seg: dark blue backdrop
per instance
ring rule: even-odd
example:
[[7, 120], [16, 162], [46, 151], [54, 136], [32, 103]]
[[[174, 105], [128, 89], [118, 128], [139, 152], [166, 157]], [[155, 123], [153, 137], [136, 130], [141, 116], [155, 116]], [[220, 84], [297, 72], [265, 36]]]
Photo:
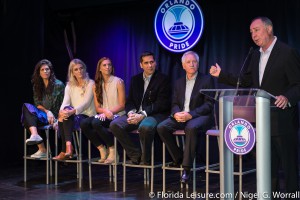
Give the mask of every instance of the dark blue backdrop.
[[[107, 56], [111, 58], [116, 69], [116, 75], [124, 79], [127, 90], [131, 75], [140, 72], [139, 61], [139, 56], [141, 52], [146, 50], [153, 51], [156, 55], [159, 70], [169, 75], [172, 82], [184, 74], [180, 62], [181, 54], [172, 53], [164, 49], [155, 38], [153, 21], [157, 9], [162, 2], [158, 0], [87, 0], [83, 1], [77, 0], [32, 0], [28, 1], [16, 0], [1, 0], [0, 8], [1, 16], [0, 43], [2, 71], [2, 111], [1, 118], [3, 123], [2, 128], [2, 137], [0, 141], [0, 157], [7, 162], [3, 166], [22, 163], [23, 143], [22, 127], [20, 123], [20, 114], [22, 102], [32, 102], [32, 87], [30, 81], [34, 66], [39, 59], [46, 58], [53, 62], [57, 76], [61, 81], [66, 81], [67, 70], [70, 59], [66, 46], [67, 40], [74, 56], [80, 58], [86, 62], [91, 78], [94, 78], [95, 69], [98, 59], [103, 56]], [[238, 73], [250, 46], [255, 46], [250, 37], [249, 26], [252, 18], [261, 15], [267, 16], [273, 21], [275, 34], [279, 39], [300, 50], [300, 1], [294, 0], [233, 0], [229, 1], [217, 0], [197, 0], [203, 12], [205, 25], [203, 35], [198, 44], [192, 49], [200, 54], [200, 71], [206, 74], [211, 65], [217, 62], [227, 71]], [[216, 87], [225, 87], [220, 84]]]

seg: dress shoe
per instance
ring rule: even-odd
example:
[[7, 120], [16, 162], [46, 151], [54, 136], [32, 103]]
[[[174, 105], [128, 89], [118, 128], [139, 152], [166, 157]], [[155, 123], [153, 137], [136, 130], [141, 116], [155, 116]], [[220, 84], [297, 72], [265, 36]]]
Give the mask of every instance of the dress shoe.
[[146, 161], [142, 161], [140, 164], [141, 165], [145, 165], [150, 166], [151, 164], [151, 163]]
[[185, 170], [187, 169], [183, 170], [183, 174], [181, 178], [180, 182], [186, 184], [189, 182], [190, 178], [190, 170]]
[[180, 168], [180, 164], [176, 162], [172, 162], [168, 164], [168, 167], [175, 168]]
[[137, 158], [133, 158], [131, 159], [131, 163], [134, 165], [139, 165], [141, 160], [141, 158], [139, 157]]
[[182, 158], [180, 158], [176, 161], [171, 162], [173, 163], [168, 164], [168, 167], [174, 168], [178, 168], [182, 167], [180, 166], [182, 162]]
[[143, 156], [142, 154], [141, 159], [140, 165], [149, 165], [147, 166], [151, 165], [151, 158], [145, 158], [144, 154]]

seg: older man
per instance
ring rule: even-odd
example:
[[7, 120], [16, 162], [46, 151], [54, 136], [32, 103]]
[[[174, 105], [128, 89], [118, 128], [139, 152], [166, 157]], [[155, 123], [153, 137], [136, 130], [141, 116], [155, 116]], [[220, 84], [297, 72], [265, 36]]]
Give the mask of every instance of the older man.
[[[248, 68], [241, 78], [241, 86], [245, 87], [260, 88], [276, 96], [275, 107], [271, 109], [271, 165], [272, 187], [272, 192], [280, 191], [278, 169], [279, 171], [280, 164], [284, 172], [286, 192], [295, 194], [299, 190], [298, 167], [298, 137], [297, 133], [298, 129], [298, 108], [297, 104], [300, 99], [300, 57], [297, 51], [277, 39], [273, 32], [273, 25], [270, 19], [266, 17], [258, 17], [252, 20], [250, 27], [250, 31], [252, 39], [259, 48], [254, 51], [250, 58]], [[236, 85], [238, 78], [231, 74], [223, 72], [218, 64], [210, 68], [211, 75], [218, 78], [219, 82], [227, 84]]]
[[[187, 183], [190, 178], [190, 170], [196, 153], [198, 138], [199, 134], [204, 132], [211, 127], [213, 120], [213, 101], [209, 98], [199, 92], [200, 89], [209, 89], [214, 88], [214, 84], [213, 80], [210, 76], [202, 74], [198, 72], [199, 64], [199, 56], [194, 51], [189, 51], [184, 53], [181, 60], [183, 68], [186, 72], [186, 76], [183, 77], [176, 81], [173, 93], [171, 117], [160, 123], [157, 128], [159, 136], [165, 144], [173, 160], [172, 166], [176, 167], [182, 164], [184, 171], [180, 181], [183, 183]], [[185, 135], [185, 147], [184, 151], [179, 147], [177, 146], [175, 138], [172, 133], [179, 129], [184, 129]]]

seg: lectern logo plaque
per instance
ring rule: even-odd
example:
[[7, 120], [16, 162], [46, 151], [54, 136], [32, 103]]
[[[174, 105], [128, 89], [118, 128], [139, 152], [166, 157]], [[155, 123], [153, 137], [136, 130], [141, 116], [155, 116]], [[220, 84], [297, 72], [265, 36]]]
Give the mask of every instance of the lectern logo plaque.
[[244, 119], [240, 118], [236, 118], [229, 122], [225, 129], [224, 134], [224, 139], [227, 146], [234, 154], [240, 155], [244, 155], [250, 152], [254, 146], [255, 144], [255, 131], [251, 123]]

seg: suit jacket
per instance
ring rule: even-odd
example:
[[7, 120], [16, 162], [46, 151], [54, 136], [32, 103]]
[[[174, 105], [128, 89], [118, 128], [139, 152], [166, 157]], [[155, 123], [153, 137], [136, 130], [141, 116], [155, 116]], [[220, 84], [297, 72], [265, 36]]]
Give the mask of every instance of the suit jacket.
[[[291, 107], [286, 109], [272, 108], [271, 113], [272, 135], [281, 134], [293, 134], [297, 133], [298, 127], [298, 108], [297, 104], [300, 99], [300, 58], [299, 54], [296, 50], [277, 40], [272, 50], [263, 75], [261, 85], [259, 85], [259, 66], [260, 54], [259, 49], [256, 49], [251, 56], [247, 70], [241, 78], [241, 86], [244, 87], [260, 88], [276, 96], [283, 95], [288, 98], [289, 102], [291, 103]], [[230, 84], [235, 86], [237, 82], [237, 77], [235, 77], [231, 74], [227, 74], [221, 71], [219, 78], [219, 82]]]
[[[213, 107], [214, 103], [212, 99], [201, 93], [200, 94], [200, 89], [212, 89], [214, 88], [214, 84], [213, 80], [210, 76], [202, 74], [198, 72], [192, 92], [189, 106], [190, 110], [189, 112], [193, 118], [194, 118], [205, 115], [212, 115]], [[185, 96], [186, 86], [186, 76], [184, 76], [176, 81], [173, 93], [172, 104], [172, 108], [171, 115], [173, 116], [176, 112], [180, 112], [183, 111], [184, 107]]]
[[138, 74], [132, 77], [129, 90], [129, 94], [127, 98], [125, 108], [127, 113], [132, 110], [138, 111], [142, 102], [142, 109], [147, 112], [147, 116], [153, 116], [156, 120], [160, 121], [167, 117], [170, 113], [171, 99], [171, 91], [170, 82], [167, 76], [157, 71], [152, 75], [152, 76], [146, 91], [144, 95], [144, 86], [143, 73]]

